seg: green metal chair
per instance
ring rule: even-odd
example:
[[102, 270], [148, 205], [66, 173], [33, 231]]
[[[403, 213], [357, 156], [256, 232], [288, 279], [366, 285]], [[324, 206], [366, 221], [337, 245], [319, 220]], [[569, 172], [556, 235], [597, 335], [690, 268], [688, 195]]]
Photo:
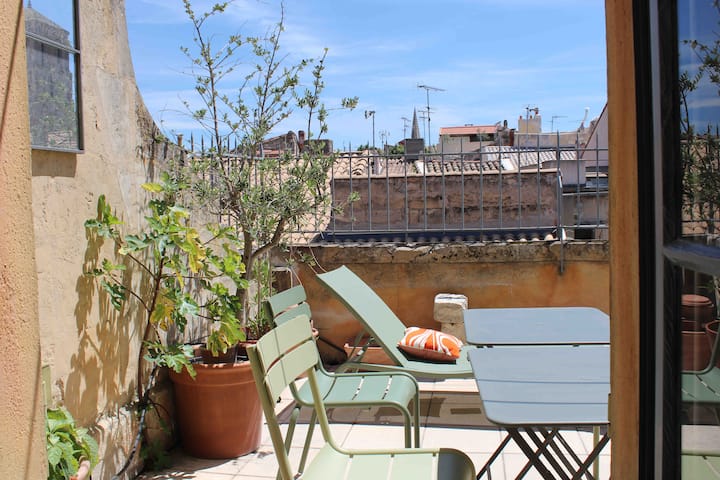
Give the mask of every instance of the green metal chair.
[[[432, 449], [406, 448], [383, 450], [347, 450], [337, 445], [332, 435], [316, 371], [320, 358], [307, 315], [299, 315], [288, 320], [265, 335], [255, 345], [248, 348], [248, 355], [270, 434], [279, 465], [279, 473], [282, 480], [303, 479], [342, 479], [432, 480], [459, 480], [475, 478], [474, 465], [467, 455], [458, 450], [438, 448]], [[282, 392], [302, 374], [306, 374], [312, 395], [314, 407], [325, 443], [307, 466], [296, 475], [289, 459], [275, 408], [275, 402]]]
[[460, 357], [453, 363], [422, 360], [409, 357], [396, 346], [404, 335], [406, 326], [402, 322], [379, 296], [360, 278], [344, 265], [334, 270], [321, 274], [316, 277], [362, 324], [373, 340], [383, 347], [388, 356], [396, 366], [362, 363], [362, 350], [356, 358], [350, 359], [343, 367], [344, 371], [351, 368], [361, 368], [365, 370], [384, 371], [401, 370], [409, 373], [418, 378], [473, 378], [473, 372], [467, 356], [467, 350], [474, 347], [465, 345], [461, 351]]
[[[315, 367], [315, 371], [319, 388], [326, 408], [367, 408], [381, 406], [398, 409], [403, 416], [405, 429], [405, 447], [420, 447], [419, 414], [419, 388], [416, 379], [408, 374], [401, 372], [332, 373], [327, 371], [320, 360]], [[267, 299], [264, 306], [276, 325], [281, 325], [300, 315], [311, 316], [310, 306], [307, 302], [306, 292], [302, 286], [296, 286], [271, 296]], [[293, 382], [290, 388], [296, 403], [291, 415], [286, 436], [286, 447], [289, 447], [301, 409], [306, 406], [312, 408], [314, 404], [309, 383], [305, 382], [299, 389]], [[308, 425], [308, 432], [306, 437], [300, 464], [300, 469], [304, 466], [317, 418], [314, 409]], [[414, 440], [411, 440], [411, 430], [414, 430]], [[412, 403], [412, 414], [409, 408]]]

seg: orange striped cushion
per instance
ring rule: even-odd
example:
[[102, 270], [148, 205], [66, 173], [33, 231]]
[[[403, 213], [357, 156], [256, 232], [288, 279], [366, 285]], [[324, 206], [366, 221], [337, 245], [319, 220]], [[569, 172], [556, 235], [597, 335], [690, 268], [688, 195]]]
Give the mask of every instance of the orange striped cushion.
[[408, 354], [415, 357], [428, 360], [441, 361], [453, 361], [459, 357], [462, 343], [459, 339], [452, 335], [435, 330], [417, 327], [409, 327], [405, 329], [405, 334], [398, 344], [398, 348]]

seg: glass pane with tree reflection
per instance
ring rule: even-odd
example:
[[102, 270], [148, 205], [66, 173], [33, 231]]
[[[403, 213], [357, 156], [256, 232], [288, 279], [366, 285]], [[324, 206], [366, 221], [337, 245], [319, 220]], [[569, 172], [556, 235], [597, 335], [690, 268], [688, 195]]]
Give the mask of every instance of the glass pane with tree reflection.
[[[682, 231], [684, 239], [720, 247], [720, 2], [716, 0], [680, 0], [678, 4], [679, 34], [679, 82], [683, 208], [682, 213]], [[711, 472], [720, 472], [720, 362], [720, 353], [717, 346], [718, 308], [720, 297], [720, 277], [684, 269], [680, 316], [682, 388], [682, 478], [720, 478]]]

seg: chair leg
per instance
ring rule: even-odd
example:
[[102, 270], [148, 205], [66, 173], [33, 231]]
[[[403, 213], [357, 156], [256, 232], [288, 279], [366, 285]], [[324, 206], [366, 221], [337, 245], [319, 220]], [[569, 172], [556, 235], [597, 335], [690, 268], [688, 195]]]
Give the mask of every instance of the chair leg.
[[[288, 424], [288, 428], [284, 444], [285, 450], [289, 455], [291, 446], [292, 440], [299, 415], [300, 411], [302, 407], [298, 404], [296, 404], [291, 413], [290, 418]], [[277, 480], [281, 480], [280, 470], [278, 470], [276, 477]]]
[[403, 417], [404, 423], [404, 434], [405, 448], [412, 448], [412, 435], [411, 430], [413, 427], [411, 420], [411, 415], [407, 408], [402, 407], [404, 408], [400, 408]]
[[312, 409], [312, 413], [308, 425], [308, 430], [299, 465], [298, 469], [298, 473], [303, 473], [309, 451], [310, 445], [314, 430], [317, 420], [316, 410]]
[[420, 392], [416, 391], [414, 396], [413, 403], [413, 418], [414, 432], [414, 444], [416, 448], [420, 448], [420, 417], [419, 410], [420, 408], [419, 393]]

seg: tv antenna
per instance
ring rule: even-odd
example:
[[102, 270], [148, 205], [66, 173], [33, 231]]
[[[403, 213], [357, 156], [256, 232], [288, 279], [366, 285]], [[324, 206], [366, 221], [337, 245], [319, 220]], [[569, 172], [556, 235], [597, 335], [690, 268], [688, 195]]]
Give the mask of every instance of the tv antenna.
[[366, 119], [370, 117], [372, 117], [372, 144], [373, 150], [375, 147], [375, 110], [366, 110], [364, 113]]
[[403, 137], [404, 139], [407, 138], [406, 132], [409, 124], [412, 121], [408, 118], [403, 116], [403, 117], [400, 118], [403, 120]]
[[427, 118], [429, 121], [428, 114], [423, 110], [421, 110], [418, 114], [423, 124], [423, 135], [426, 139], [427, 137], [427, 124], [425, 121]]
[[429, 145], [431, 140], [430, 123], [430, 111], [431, 113], [429, 98], [429, 94], [430, 90], [438, 92], [441, 91], [445, 91], [444, 89], [422, 84], [418, 84], [417, 87], [420, 88], [425, 89], [426, 93], [427, 105], [426, 107], [427, 111], [427, 140]]
[[567, 118], [567, 115], [555, 115], [551, 117], [551, 132], [555, 131], [554, 130], [554, 122], [556, 118]]

